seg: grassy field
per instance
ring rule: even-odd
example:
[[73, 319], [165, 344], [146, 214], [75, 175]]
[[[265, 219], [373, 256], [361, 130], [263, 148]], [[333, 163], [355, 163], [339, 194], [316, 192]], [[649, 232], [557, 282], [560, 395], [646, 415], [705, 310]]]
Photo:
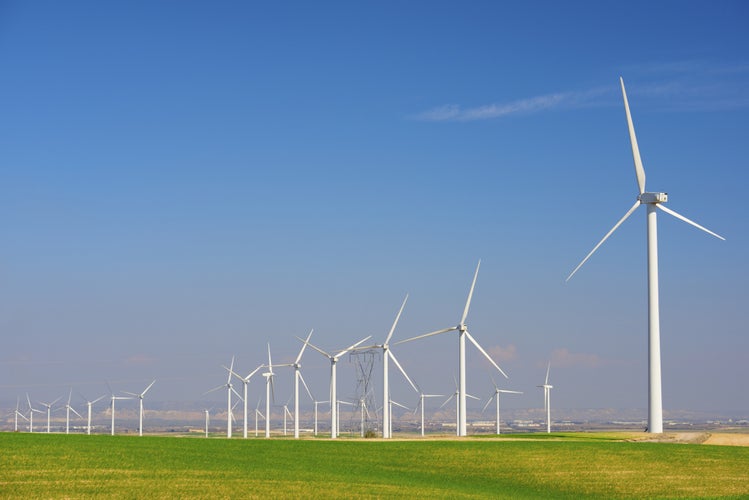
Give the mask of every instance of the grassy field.
[[145, 436], [121, 436], [0, 433], [0, 498], [154, 498], [303, 497], [512, 498], [749, 498], [749, 447], [627, 442], [621, 434], [565, 434], [535, 439], [483, 438], [391, 441], [371, 440], [211, 439]]

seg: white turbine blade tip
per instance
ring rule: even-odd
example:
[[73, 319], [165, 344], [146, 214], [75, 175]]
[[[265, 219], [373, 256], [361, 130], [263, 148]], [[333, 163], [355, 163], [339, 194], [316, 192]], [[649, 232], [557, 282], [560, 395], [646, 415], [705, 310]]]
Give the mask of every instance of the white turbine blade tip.
[[656, 204], [655, 206], [665, 212], [675, 217], [680, 220], [689, 224], [721, 240], [725, 241], [725, 238], [718, 234], [685, 217], [682, 215], [660, 204]]

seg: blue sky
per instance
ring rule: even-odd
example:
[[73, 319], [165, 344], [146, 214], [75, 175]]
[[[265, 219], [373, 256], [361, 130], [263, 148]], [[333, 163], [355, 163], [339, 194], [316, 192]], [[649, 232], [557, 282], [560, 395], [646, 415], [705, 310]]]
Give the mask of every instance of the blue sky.
[[[102, 392], [108, 379], [115, 389], [134, 390], [158, 378], [151, 394], [155, 400], [195, 400], [225, 377], [220, 365], [236, 354], [239, 369], [248, 372], [263, 360], [267, 341], [280, 362], [294, 357], [300, 346], [295, 338], [315, 327], [313, 341], [325, 348], [339, 348], [369, 334], [384, 338], [405, 293], [411, 294], [394, 340], [458, 323], [477, 259], [483, 261], [468, 322], [471, 332], [511, 376], [504, 386], [526, 392], [502, 403], [514, 408], [539, 408], [546, 361], [552, 359], [553, 405], [568, 408], [646, 408], [645, 209], [632, 216], [567, 285], [563, 279], [636, 199], [637, 191], [618, 78], [624, 76], [650, 190], [669, 192], [669, 207], [727, 237], [723, 243], [665, 215], [659, 218], [664, 409], [749, 411], [744, 383], [749, 377], [747, 230], [749, 203], [746, 199], [749, 115], [748, 7], [742, 2], [521, 3], [475, 2], [279, 3], [275, 4], [176, 2], [0, 2], [0, 186], [0, 330], [0, 400], [11, 401], [28, 391], [37, 399], [53, 399], [73, 386], [88, 396]], [[406, 370], [427, 392], [450, 393], [457, 354], [455, 335], [399, 346], [397, 353]], [[304, 356], [305, 375], [320, 400], [327, 392], [327, 361], [311, 351]], [[491, 393], [490, 369], [475, 350], [469, 350], [469, 393]], [[340, 369], [340, 394], [353, 394], [352, 368]], [[397, 397], [413, 398], [406, 385], [392, 384]]]

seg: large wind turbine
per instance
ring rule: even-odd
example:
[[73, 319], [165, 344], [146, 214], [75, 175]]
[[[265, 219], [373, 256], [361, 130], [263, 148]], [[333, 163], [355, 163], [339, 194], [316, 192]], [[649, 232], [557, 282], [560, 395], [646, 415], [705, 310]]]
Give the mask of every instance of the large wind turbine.
[[636, 202], [570, 274], [567, 278], [567, 282], [619, 226], [641, 205], [646, 205], [648, 273], [648, 298], [649, 370], [649, 392], [648, 433], [663, 433], [661, 378], [660, 333], [659, 309], [658, 262], [657, 226], [657, 208], [723, 241], [724, 238], [661, 204], [667, 202], [667, 192], [645, 192], [645, 174], [640, 155], [623, 80], [619, 78], [621, 86], [639, 193]]
[[[268, 366], [267, 364], [268, 371], [262, 374], [266, 379], [266, 407], [265, 430], [265, 437], [269, 439], [270, 435], [271, 398], [274, 399], [273, 384], [273, 378], [275, 374], [273, 371], [273, 363], [272, 365], [270, 346], [268, 342]], [[294, 366], [291, 364], [280, 364], [275, 367]]]
[[395, 343], [397, 344], [407, 342], [452, 331], [457, 331], [459, 335], [459, 370], [458, 409], [458, 423], [457, 436], [467, 436], [466, 415], [466, 380], [465, 357], [465, 341], [467, 337], [474, 345], [505, 378], [508, 378], [504, 371], [500, 368], [488, 354], [470, 334], [465, 323], [468, 313], [481, 262], [479, 259], [460, 323], [456, 326], [446, 328], [414, 337]]
[[115, 436], [114, 435], [115, 427], [115, 400], [128, 400], [133, 398], [126, 396], [116, 396], [107, 382], [107, 385], [111, 394], [111, 435]]
[[139, 400], [139, 436], [143, 436], [143, 415], [144, 411], [143, 404], [143, 400], [145, 395], [148, 391], [154, 384], [156, 380], [153, 380], [145, 389], [145, 390], [138, 394], [125, 391], [122, 391], [126, 393], [124, 394], [128, 394]]
[[98, 398], [92, 401], [87, 400], [87, 398], [83, 397], [86, 401], [87, 407], [87, 435], [91, 434], [92, 411], [92, 405], [99, 401], [105, 397], [105, 395], [103, 395]]
[[227, 383], [216, 387], [203, 394], [206, 394], [225, 387], [227, 388], [227, 438], [232, 438], [232, 433], [233, 408], [232, 403], [232, 392], [238, 396], [241, 400], [241, 397], [233, 387], [231, 380], [234, 362], [234, 356], [232, 356], [231, 362], [228, 371]]
[[[467, 397], [475, 400], [479, 400], [479, 398], [475, 396], [461, 392], [456, 382], [456, 388], [455, 392], [448, 397], [443, 403], [440, 407], [441, 408], [443, 407], [454, 398], [456, 401], [456, 434], [461, 437], [460, 430], [460, 414], [461, 404], [460, 402], [461, 398], [461, 394], [463, 394]], [[465, 398], [463, 404], [463, 409], [465, 409]], [[465, 422], [465, 414], [464, 416], [464, 424]], [[463, 436], [467, 435], [464, 432]]]
[[314, 401], [314, 399], [300, 371], [301, 367], [300, 362], [305, 349], [313, 332], [313, 329], [311, 329], [299, 352], [297, 357], [292, 365], [294, 369], [294, 438], [299, 438], [299, 417], [300, 413], [299, 404], [299, 382], [301, 381], [310, 399]]
[[47, 433], [50, 433], [51, 421], [51, 408], [55, 403], [61, 399], [61, 397], [59, 397], [50, 403], [40, 402], [40, 404], [41, 404], [47, 408]]
[[36, 409], [32, 407], [29, 395], [28, 396], [28, 392], [26, 395], [29, 408], [29, 432], [33, 434], [33, 413], [35, 412], [40, 413], [44, 413], [43, 411]]
[[18, 432], [18, 418], [19, 416], [23, 419], [27, 421], [29, 420], [26, 416], [21, 413], [19, 408], [20, 406], [20, 397], [17, 397], [17, 405], [15, 411], [15, 417], [14, 432]]
[[357, 347], [372, 336], [368, 336], [363, 339], [341, 351], [334, 355], [326, 352], [307, 341], [305, 343], [329, 359], [331, 363], [330, 390], [331, 414], [331, 439], [336, 439], [338, 434], [337, 417], [337, 397], [336, 392], [337, 388], [336, 377], [336, 364], [341, 356]]
[[420, 398], [417, 407], [414, 411], [415, 414], [419, 406], [421, 407], [421, 435], [423, 438], [425, 434], [424, 423], [424, 402], [425, 398], [444, 397], [444, 395], [438, 394], [428, 394], [420, 393]]
[[377, 344], [369, 346], [363, 346], [356, 349], [359, 350], [372, 349], [379, 348], [383, 350], [383, 438], [390, 438], [391, 434], [390, 430], [391, 410], [389, 402], [390, 401], [389, 384], [389, 361], [392, 360], [409, 383], [414, 390], [418, 393], [419, 391], [400, 364], [390, 348], [389, 343], [408, 299], [407, 293], [397, 314], [390, 330], [383, 344]]
[[66, 407], [66, 434], [70, 433], [69, 432], [70, 413], [71, 411], [75, 414], [80, 418], [84, 418], [70, 405], [72, 397], [72, 388], [71, 388], [69, 393], [69, 397], [66, 404], [65, 409]]
[[248, 409], [247, 405], [248, 395], [248, 385], [250, 380], [252, 376], [260, 370], [264, 365], [259, 365], [256, 369], [251, 372], [245, 377], [240, 376], [235, 372], [229, 368], [225, 367], [230, 373], [241, 380], [243, 384], [243, 398], [244, 413], [243, 436], [246, 440], [248, 433]]
[[492, 377], [492, 382], [494, 386], [495, 390], [491, 397], [487, 401], [481, 413], [483, 413], [494, 398], [496, 401], [496, 432], [498, 436], [500, 433], [500, 394], [524, 394], [520, 391], [506, 390], [500, 389]]
[[547, 433], [550, 433], [550, 392], [553, 386], [549, 384], [549, 377], [550, 361], [547, 366], [546, 378], [544, 384], [536, 387], [543, 388], [544, 392], [544, 407], [546, 418]]

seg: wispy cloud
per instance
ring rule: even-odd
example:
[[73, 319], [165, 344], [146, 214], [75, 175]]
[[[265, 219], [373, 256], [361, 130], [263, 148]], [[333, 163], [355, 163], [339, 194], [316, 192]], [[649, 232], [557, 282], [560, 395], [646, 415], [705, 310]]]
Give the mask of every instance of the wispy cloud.
[[517, 357], [517, 350], [515, 344], [511, 344], [505, 347], [497, 345], [498, 346], [492, 346], [487, 349], [488, 354], [496, 361], [501, 363], [515, 360]]
[[[675, 62], [651, 63], [629, 66], [621, 69], [626, 82], [631, 82], [627, 89], [629, 95], [657, 99], [650, 108], [671, 111], [723, 111], [749, 108], [749, 62], [715, 63], [703, 61], [677, 61]], [[526, 115], [554, 110], [587, 108], [602, 106], [621, 106], [618, 83], [614, 80], [610, 84], [585, 90], [557, 92], [498, 103], [469, 107], [453, 104], [439, 106], [415, 114], [410, 117], [415, 120], [430, 122], [465, 122], [505, 118], [517, 115]]]
[[551, 359], [552, 366], [557, 367], [579, 367], [592, 368], [599, 367], [607, 363], [606, 361], [596, 354], [588, 353], [574, 353], [565, 348], [561, 348], [552, 352]]

